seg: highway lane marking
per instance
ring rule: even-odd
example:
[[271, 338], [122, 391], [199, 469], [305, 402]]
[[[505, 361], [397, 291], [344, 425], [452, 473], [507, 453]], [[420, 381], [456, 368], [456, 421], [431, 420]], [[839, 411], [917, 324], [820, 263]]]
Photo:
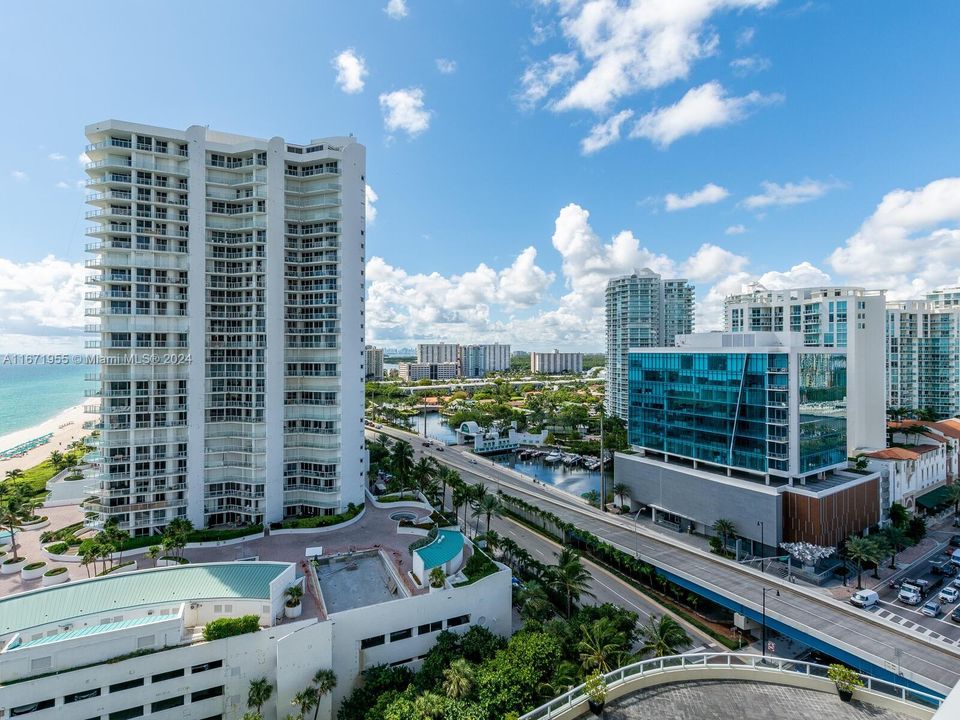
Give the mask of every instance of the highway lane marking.
[[594, 577], [592, 581], [605, 588], [626, 603], [632, 606], [642, 615], [646, 618], [650, 618], [652, 614], [634, 602], [600, 580]]

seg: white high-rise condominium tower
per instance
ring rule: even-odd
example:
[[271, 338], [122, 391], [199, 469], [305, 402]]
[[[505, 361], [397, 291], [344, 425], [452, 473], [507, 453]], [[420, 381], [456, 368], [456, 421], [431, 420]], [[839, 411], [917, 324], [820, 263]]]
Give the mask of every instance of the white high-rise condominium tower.
[[422, 343], [417, 345], [416, 358], [416, 363], [456, 363], [458, 360], [458, 350], [459, 346], [455, 343]]
[[605, 300], [607, 353], [606, 412], [627, 422], [629, 396], [628, 391], [628, 353], [631, 348], [660, 347], [673, 346], [676, 335], [691, 334], [694, 328], [694, 287], [684, 279], [665, 279], [648, 268], [643, 268], [630, 275], [611, 279], [607, 284]]
[[742, 293], [726, 297], [724, 305], [724, 328], [726, 332], [788, 332], [801, 334], [803, 347], [846, 348], [847, 360], [847, 382], [848, 450], [852, 453], [865, 448], [881, 448], [886, 446], [885, 425], [886, 411], [884, 394], [878, 391], [884, 386], [885, 366], [885, 292], [854, 287], [822, 287], [774, 290], [768, 290], [758, 284], [752, 284]]
[[101, 400], [96, 474], [100, 490], [95, 525], [113, 519], [133, 535], [154, 534], [175, 517], [188, 517], [196, 527], [280, 521], [284, 516], [334, 513], [363, 500], [366, 465], [363, 431], [365, 184], [365, 148], [349, 137], [326, 138], [305, 145], [233, 135], [195, 126], [182, 131], [110, 120], [86, 127], [91, 212], [93, 268], [90, 314], [101, 320], [90, 328], [103, 356], [97, 393]]

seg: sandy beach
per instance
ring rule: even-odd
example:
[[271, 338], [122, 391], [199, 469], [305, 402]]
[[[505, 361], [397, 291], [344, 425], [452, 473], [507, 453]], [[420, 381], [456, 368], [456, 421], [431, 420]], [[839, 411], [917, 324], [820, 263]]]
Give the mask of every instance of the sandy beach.
[[55, 450], [64, 451], [70, 443], [88, 433], [83, 428], [83, 423], [96, 417], [84, 412], [82, 403], [63, 411], [50, 419], [29, 428], [0, 436], [0, 451], [2, 451], [46, 434], [53, 433], [48, 443], [39, 446], [22, 456], [8, 459], [0, 459], [0, 478], [9, 470], [18, 469], [26, 469], [42, 462]]

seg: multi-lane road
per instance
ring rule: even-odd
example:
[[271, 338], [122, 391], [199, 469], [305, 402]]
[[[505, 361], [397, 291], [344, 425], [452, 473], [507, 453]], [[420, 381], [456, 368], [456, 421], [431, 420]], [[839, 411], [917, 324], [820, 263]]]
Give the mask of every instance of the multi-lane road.
[[628, 519], [603, 513], [551, 487], [534, 483], [525, 476], [452, 446], [437, 453], [436, 446], [424, 449], [421, 438], [389, 427], [370, 432], [372, 438], [381, 432], [410, 441], [418, 453], [425, 453], [456, 469], [467, 483], [482, 482], [541, 507], [628, 552], [639, 551], [642, 557], [663, 571], [705, 591], [723, 597], [749, 611], [759, 614], [763, 587], [777, 590], [766, 594], [766, 613], [771, 622], [786, 625], [809, 638], [831, 648], [836, 656], [872, 666], [875, 674], [898, 675], [906, 682], [946, 695], [960, 680], [960, 645], [950, 637], [915, 633], [909, 628], [873, 613], [865, 612], [827, 596], [821, 591], [791, 583], [678, 543], [667, 535], [642, 527], [635, 529]]

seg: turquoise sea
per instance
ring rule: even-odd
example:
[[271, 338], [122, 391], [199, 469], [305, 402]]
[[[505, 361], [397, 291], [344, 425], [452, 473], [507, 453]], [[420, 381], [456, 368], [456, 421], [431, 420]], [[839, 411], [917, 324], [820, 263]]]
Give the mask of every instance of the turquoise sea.
[[36, 425], [83, 401], [84, 391], [95, 387], [94, 383], [88, 383], [83, 379], [86, 373], [96, 372], [96, 368], [82, 365], [0, 365], [0, 436]]

